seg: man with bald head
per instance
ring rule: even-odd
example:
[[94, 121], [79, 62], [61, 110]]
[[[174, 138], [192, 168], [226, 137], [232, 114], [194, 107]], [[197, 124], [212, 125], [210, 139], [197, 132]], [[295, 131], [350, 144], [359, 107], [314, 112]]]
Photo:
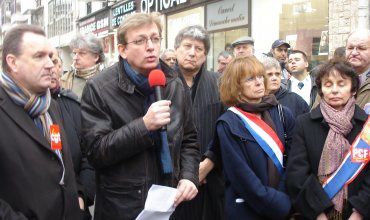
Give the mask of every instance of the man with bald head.
[[352, 66], [359, 76], [360, 80], [360, 87], [357, 93], [357, 103], [362, 109], [366, 103], [370, 102], [370, 59], [370, 30], [366, 29], [358, 30], [351, 33], [348, 38], [346, 46], [346, 59], [350, 62]]

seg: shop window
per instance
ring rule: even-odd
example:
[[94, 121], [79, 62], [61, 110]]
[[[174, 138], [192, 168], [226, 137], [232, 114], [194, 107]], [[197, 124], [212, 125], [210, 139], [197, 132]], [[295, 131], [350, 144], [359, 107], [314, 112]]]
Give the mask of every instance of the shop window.
[[248, 28], [241, 28], [232, 30], [216, 32], [210, 34], [211, 47], [207, 57], [207, 69], [212, 71], [216, 71], [217, 65], [217, 59], [218, 55], [221, 51], [225, 50], [227, 45], [231, 45], [231, 43], [241, 36], [247, 36], [248, 34]]
[[328, 18], [328, 0], [284, 0], [282, 4], [279, 22], [279, 37], [290, 43], [293, 49], [298, 49], [304, 51], [310, 59], [313, 66], [322, 61], [326, 61], [328, 58], [329, 49], [328, 24], [329, 23]]
[[92, 11], [92, 4], [93, 3], [89, 2], [86, 4], [87, 14], [87, 15], [91, 13]]

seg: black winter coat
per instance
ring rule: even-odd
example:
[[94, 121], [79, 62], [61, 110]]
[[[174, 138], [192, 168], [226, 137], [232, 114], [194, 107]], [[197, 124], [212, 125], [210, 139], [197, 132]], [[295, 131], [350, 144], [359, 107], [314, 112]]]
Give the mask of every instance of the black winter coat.
[[83, 151], [83, 147], [81, 139], [81, 115], [80, 104], [77, 95], [70, 90], [66, 90], [62, 89], [61, 91], [57, 93], [52, 95], [53, 99], [56, 100], [61, 110], [64, 126], [72, 155], [72, 159], [76, 176], [77, 181], [81, 188], [78, 189], [82, 191], [78, 193], [83, 195], [85, 200], [85, 206], [90, 206], [93, 204], [95, 195], [95, 172], [92, 166], [88, 163], [86, 155]]
[[[319, 164], [324, 144], [329, 130], [329, 126], [324, 119], [319, 106], [309, 112], [298, 117], [293, 138], [291, 150], [288, 161], [286, 183], [287, 181], [287, 190], [292, 200], [293, 205], [298, 212], [308, 219], [315, 219], [321, 213], [329, 210], [333, 208], [333, 204], [323, 189], [317, 177]], [[353, 207], [364, 216], [364, 219], [370, 219], [370, 168], [368, 164], [359, 174], [355, 180], [348, 186], [348, 199], [350, 206], [350, 214]], [[367, 116], [363, 110], [356, 106], [354, 115], [352, 119], [353, 128], [346, 138], [351, 144], [361, 131], [366, 120]], [[349, 216], [344, 216], [344, 219], [348, 219]]]
[[[192, 114], [197, 132], [200, 145], [201, 153], [204, 154], [214, 137], [216, 126], [216, 122], [225, 110], [223, 104], [221, 103], [218, 88], [218, 81], [221, 74], [205, 70], [207, 66], [203, 64], [197, 75], [197, 83], [195, 93], [192, 102]], [[174, 214], [176, 220], [183, 219], [212, 219], [214, 220], [223, 219], [224, 214], [223, 210], [224, 198], [224, 182], [221, 170], [219, 169], [213, 169], [207, 176], [207, 183], [203, 185], [199, 188], [198, 195], [191, 201], [187, 202], [183, 207], [179, 206]], [[186, 82], [182, 74], [179, 75], [185, 86], [187, 86]], [[180, 72], [180, 68], [176, 65], [174, 69]]]
[[280, 104], [290, 109], [293, 114], [294, 118], [304, 113], [306, 113], [310, 111], [310, 109], [308, 105], [302, 97], [297, 94], [293, 92], [288, 91], [287, 89], [281, 88], [275, 93], [275, 95]]
[[143, 208], [148, 190], [152, 184], [165, 184], [176, 187], [177, 183], [180, 179], [187, 179], [198, 185], [198, 174], [200, 155], [196, 132], [191, 116], [190, 102], [189, 95], [186, 91], [180, 79], [174, 71], [165, 65], [161, 65], [166, 77], [166, 86], [163, 92], [164, 99], [171, 100], [171, 121], [167, 128], [169, 144], [174, 171], [170, 184], [161, 177], [158, 159], [158, 153], [150, 134], [144, 125], [143, 118], [145, 114], [145, 103], [147, 99], [135, 86], [129, 79], [124, 71], [122, 57], [119, 62], [97, 75], [87, 82], [82, 97], [81, 107], [82, 111], [82, 125], [84, 137], [86, 143], [89, 162], [95, 167], [97, 176], [96, 202], [94, 220], [135, 219]]
[[56, 153], [51, 149], [50, 144], [36, 126], [34, 122], [22, 108], [14, 103], [0, 86], [0, 123], [1, 127], [0, 140], [0, 219], [12, 219], [63, 220], [77, 220], [82, 218], [82, 212], [79, 208], [78, 201], [76, 183], [70, 151], [60, 116], [60, 111], [55, 101], [52, 101], [48, 111], [54, 123], [60, 126], [63, 160], [65, 168], [64, 185], [60, 184], [63, 169]]

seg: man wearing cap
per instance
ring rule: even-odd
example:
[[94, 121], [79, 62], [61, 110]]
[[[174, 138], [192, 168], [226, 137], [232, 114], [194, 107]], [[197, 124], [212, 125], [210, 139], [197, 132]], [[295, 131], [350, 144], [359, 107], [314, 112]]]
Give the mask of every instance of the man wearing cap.
[[286, 42], [282, 40], [278, 39], [273, 43], [270, 51], [273, 57], [279, 61], [281, 67], [282, 77], [283, 80], [282, 83], [291, 77], [289, 73], [285, 67], [286, 61], [287, 63], [288, 52], [288, 48], [290, 48], [290, 45]]
[[254, 41], [252, 37], [246, 36], [244, 36], [239, 38], [232, 43], [233, 51], [235, 57], [242, 56], [254, 56]]

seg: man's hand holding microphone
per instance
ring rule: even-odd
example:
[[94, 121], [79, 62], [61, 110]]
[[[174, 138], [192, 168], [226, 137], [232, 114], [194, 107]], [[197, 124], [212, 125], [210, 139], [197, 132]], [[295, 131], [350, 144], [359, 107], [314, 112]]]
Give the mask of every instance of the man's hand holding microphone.
[[[166, 83], [166, 79], [163, 72], [157, 69], [150, 72], [148, 78], [150, 86], [155, 89], [155, 96], [156, 102], [152, 103], [143, 118], [144, 123], [146, 127], [149, 131], [155, 131], [159, 129], [166, 130], [166, 125], [170, 123], [170, 109], [171, 101], [167, 100], [162, 100], [162, 87], [164, 87]], [[192, 199], [196, 196], [198, 192], [197, 188], [194, 183], [189, 180], [185, 179], [181, 179], [178, 184], [177, 189], [177, 194], [174, 201], [174, 206], [178, 205], [183, 201], [188, 201]]]

